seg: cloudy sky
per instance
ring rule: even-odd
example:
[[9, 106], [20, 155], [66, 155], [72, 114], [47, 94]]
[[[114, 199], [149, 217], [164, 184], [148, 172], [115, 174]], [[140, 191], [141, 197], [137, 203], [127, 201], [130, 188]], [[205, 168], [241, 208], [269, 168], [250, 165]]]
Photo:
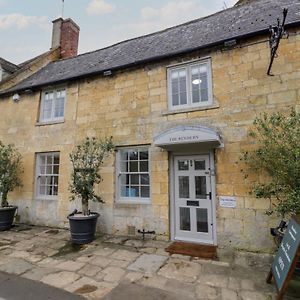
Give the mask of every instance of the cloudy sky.
[[[238, 0], [64, 0], [64, 18], [71, 17], [81, 28], [79, 44], [79, 53], [95, 50], [126, 39], [157, 31], [169, 27], [200, 17], [208, 15], [233, 5]], [[62, 0], [0, 0], [0, 56], [16, 64], [22, 62], [50, 49], [52, 25], [51, 21], [62, 15]]]

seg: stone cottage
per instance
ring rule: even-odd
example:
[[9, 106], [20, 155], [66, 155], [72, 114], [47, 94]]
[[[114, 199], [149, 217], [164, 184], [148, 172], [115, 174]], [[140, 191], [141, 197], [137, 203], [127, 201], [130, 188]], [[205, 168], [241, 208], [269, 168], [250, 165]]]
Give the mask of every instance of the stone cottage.
[[[71, 171], [69, 152], [86, 136], [106, 137], [112, 135], [116, 148], [115, 154], [107, 159], [102, 169], [103, 181], [98, 187], [105, 204], [92, 204], [92, 208], [100, 213], [99, 230], [118, 235], [136, 235], [138, 230], [155, 231], [156, 238], [234, 247], [241, 249], [268, 251], [273, 246], [268, 230], [276, 222], [264, 213], [271, 206], [268, 200], [257, 199], [249, 194], [252, 184], [258, 177], [255, 173], [246, 179], [241, 171], [244, 167], [240, 159], [242, 151], [251, 149], [248, 133], [254, 119], [261, 112], [288, 111], [292, 108], [300, 109], [300, 4], [298, 0], [257, 0], [239, 2], [233, 8], [165, 30], [119, 43], [106, 48], [76, 56], [79, 28], [72, 21], [66, 35], [62, 34], [64, 19], [54, 20], [52, 49], [59, 49], [58, 57], [6, 88], [2, 87], [0, 94], [0, 139], [7, 143], [14, 143], [23, 155], [24, 166], [23, 187], [9, 196], [18, 205], [21, 222], [63, 227], [67, 226], [67, 216], [75, 205], [69, 201], [68, 185]], [[289, 9], [285, 26], [290, 38], [281, 40], [279, 51], [272, 68], [273, 77], [266, 75], [270, 60], [269, 25], [277, 25], [277, 18], [282, 18], [283, 7]]]

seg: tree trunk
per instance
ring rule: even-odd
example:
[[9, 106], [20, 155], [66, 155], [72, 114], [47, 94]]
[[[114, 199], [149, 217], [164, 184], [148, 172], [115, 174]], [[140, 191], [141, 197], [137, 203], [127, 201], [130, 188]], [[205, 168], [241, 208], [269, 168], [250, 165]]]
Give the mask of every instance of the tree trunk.
[[88, 215], [89, 213], [88, 200], [86, 199], [82, 199], [82, 209], [83, 215]]
[[2, 194], [1, 207], [7, 207], [8, 206], [7, 197], [8, 193], [5, 191], [3, 191]]

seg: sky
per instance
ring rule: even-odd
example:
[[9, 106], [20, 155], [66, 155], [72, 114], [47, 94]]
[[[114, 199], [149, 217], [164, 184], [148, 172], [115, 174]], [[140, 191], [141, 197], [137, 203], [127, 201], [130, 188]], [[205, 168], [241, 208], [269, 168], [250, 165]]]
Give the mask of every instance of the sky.
[[83, 53], [102, 48], [127, 39], [150, 33], [180, 24], [198, 18], [212, 14], [225, 8], [233, 6], [238, 0], [64, 0], [64, 9], [62, 4], [63, 0], [0, 0], [0, 57], [17, 64], [32, 58], [50, 49], [52, 29], [52, 20], [62, 16], [62, 10], [64, 18], [71, 18], [80, 26], [79, 53]]

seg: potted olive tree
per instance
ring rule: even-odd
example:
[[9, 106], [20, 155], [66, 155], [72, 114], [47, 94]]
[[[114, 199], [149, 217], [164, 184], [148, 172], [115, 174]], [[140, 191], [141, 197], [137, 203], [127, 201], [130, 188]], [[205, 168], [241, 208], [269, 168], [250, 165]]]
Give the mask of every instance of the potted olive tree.
[[91, 212], [89, 208], [89, 201], [103, 202], [100, 196], [95, 193], [95, 185], [101, 182], [100, 168], [103, 163], [104, 159], [114, 148], [112, 138], [99, 139], [93, 138], [86, 138], [81, 144], [77, 145], [70, 155], [70, 159], [73, 167], [72, 171], [70, 184], [71, 200], [74, 200], [78, 198], [81, 200], [82, 211], [80, 213], [76, 210], [68, 216], [70, 225], [71, 237], [73, 243], [80, 244], [89, 243], [94, 239], [97, 220], [100, 215], [96, 212]]
[[8, 198], [8, 193], [13, 190], [17, 187], [22, 185], [21, 179], [21, 175], [23, 171], [21, 157], [21, 155], [13, 145], [6, 145], [0, 141], [0, 194], [1, 198], [0, 217], [0, 230], [2, 231], [7, 230], [11, 228], [16, 211], [17, 207], [9, 205], [7, 198]]

